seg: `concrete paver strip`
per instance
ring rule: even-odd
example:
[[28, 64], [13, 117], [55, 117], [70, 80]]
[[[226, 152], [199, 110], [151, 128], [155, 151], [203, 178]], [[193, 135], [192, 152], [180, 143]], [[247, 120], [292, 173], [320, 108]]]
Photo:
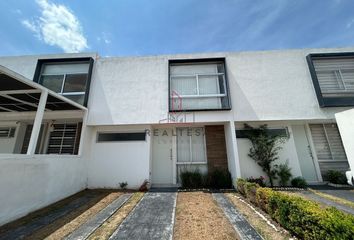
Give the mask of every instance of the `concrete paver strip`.
[[326, 198], [320, 196], [309, 191], [304, 191], [300, 193], [307, 197], [320, 203], [337, 208], [338, 209], [347, 213], [354, 215], [354, 209], [342, 204], [337, 203]]
[[149, 239], [172, 239], [173, 231], [175, 209], [176, 205], [177, 193], [173, 192], [147, 192], [135, 208], [112, 235], [109, 239], [133, 239], [137, 240], [142, 239], [148, 240]]
[[349, 190], [344, 190], [338, 189], [340, 190], [317, 190], [326, 194], [333, 195], [331, 196], [342, 198], [349, 201], [354, 202], [354, 189]]
[[239, 213], [235, 207], [227, 198], [223, 193], [213, 193], [212, 195], [218, 204], [222, 209], [226, 216], [229, 220], [238, 234], [240, 238], [240, 239], [255, 240], [259, 239], [263, 239], [258, 233], [248, 222], [243, 216], [241, 213]]
[[24, 239], [25, 237], [30, 235], [41, 228], [49, 224], [62, 217], [81, 206], [88, 203], [98, 195], [90, 192], [70, 202], [66, 205], [60, 208], [56, 209], [45, 215], [34, 219], [28, 223], [20, 226], [10, 231], [6, 232], [0, 236], [0, 240], [15, 239]]
[[64, 239], [71, 240], [77, 240], [86, 239], [100, 226], [111, 216], [127, 201], [128, 201], [132, 194], [125, 194], [121, 196], [120, 196], [92, 218], [78, 228], [68, 236]]

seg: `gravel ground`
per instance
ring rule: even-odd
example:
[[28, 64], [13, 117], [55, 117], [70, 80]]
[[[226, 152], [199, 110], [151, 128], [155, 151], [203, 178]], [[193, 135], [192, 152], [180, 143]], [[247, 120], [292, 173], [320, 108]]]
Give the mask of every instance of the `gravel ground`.
[[[70, 214], [47, 226], [36, 233], [29, 238], [34, 240], [38, 239], [42, 239], [47, 235], [46, 239], [61, 239], [63, 238], [72, 232], [82, 224], [84, 223], [90, 218], [96, 214], [103, 209], [122, 194], [121, 192], [114, 192], [109, 194], [105, 197], [96, 203], [91, 207], [84, 211], [77, 210], [83, 212], [75, 218], [71, 220]], [[57, 225], [63, 226], [57, 229], [56, 228]]]
[[188, 239], [201, 240], [224, 239], [237, 239], [237, 236], [232, 226], [225, 216], [220, 208], [216, 204], [210, 193], [198, 192], [179, 192], [177, 198], [177, 204], [174, 231], [174, 239], [177, 240]]

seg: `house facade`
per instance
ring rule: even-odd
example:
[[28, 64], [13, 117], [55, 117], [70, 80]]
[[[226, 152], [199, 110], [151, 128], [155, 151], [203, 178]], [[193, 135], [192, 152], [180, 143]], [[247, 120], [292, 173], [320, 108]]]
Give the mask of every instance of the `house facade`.
[[220, 169], [229, 171], [233, 179], [264, 176], [259, 166], [248, 155], [251, 144], [246, 137], [245, 123], [254, 127], [267, 124], [271, 134], [281, 134], [286, 137], [278, 162], [287, 162], [291, 168], [293, 177], [302, 176], [310, 183], [317, 184], [325, 181], [325, 174], [330, 168], [344, 172], [354, 168], [354, 48], [337, 48], [333, 49], [313, 49], [168, 55], [140, 57], [100, 57], [96, 54], [71, 54], [7, 57], [0, 57], [0, 176], [1, 204], [0, 225], [86, 188], [117, 188], [120, 182], [127, 182], [129, 188], [138, 188], [146, 179], [155, 187], [174, 186], [179, 184], [179, 174], [185, 170], [197, 169], [202, 172]]

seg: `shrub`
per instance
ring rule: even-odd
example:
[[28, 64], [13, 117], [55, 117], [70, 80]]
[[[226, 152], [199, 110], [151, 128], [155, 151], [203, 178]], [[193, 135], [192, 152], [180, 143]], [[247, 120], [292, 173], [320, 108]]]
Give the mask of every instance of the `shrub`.
[[347, 184], [347, 179], [344, 173], [340, 172], [341, 171], [332, 170], [328, 170], [324, 177], [324, 179], [330, 182], [330, 183], [339, 184]]
[[255, 178], [251, 177], [246, 179], [247, 182], [256, 183], [260, 186], [263, 187], [267, 186], [266, 185], [265, 182], [265, 178], [262, 176], [258, 177], [260, 178]]
[[192, 188], [200, 188], [204, 186], [204, 177], [197, 168], [195, 171], [185, 171], [181, 172], [180, 176], [181, 180], [182, 187], [185, 188], [191, 189]]
[[126, 190], [127, 189], [128, 183], [126, 182], [120, 182], [119, 185], [122, 190]]
[[258, 184], [254, 183], [247, 182], [244, 184], [245, 194], [246, 198], [251, 202], [254, 204], [256, 204], [256, 193], [257, 189], [259, 186]]
[[293, 196], [279, 192], [274, 192], [268, 195], [268, 202], [267, 211], [273, 219], [274, 219], [284, 227], [301, 239], [353, 239], [354, 233], [354, 216], [347, 214], [345, 214], [334, 208], [328, 208], [322, 209], [319, 204], [296, 196]]
[[256, 205], [262, 209], [264, 211], [268, 213], [268, 201], [270, 197], [271, 194], [274, 194], [274, 191], [272, 189], [268, 188], [258, 188], [256, 191]]
[[297, 178], [293, 178], [291, 181], [291, 185], [294, 187], [301, 188], [305, 188], [307, 187], [307, 183], [305, 179], [301, 177], [295, 177]]
[[214, 169], [209, 172], [208, 171], [207, 181], [206, 183], [208, 187], [218, 189], [225, 189], [232, 188], [232, 178], [230, 172], [226, 170]]
[[290, 233], [295, 235], [300, 239], [354, 239], [354, 216], [342, 212], [332, 207], [327, 208], [323, 208], [315, 202], [296, 196], [281, 192], [275, 191], [269, 188], [263, 188], [254, 183], [249, 183], [242, 179], [237, 179], [237, 187], [238, 191], [249, 199], [253, 197], [253, 192], [255, 189], [256, 201], [249, 200], [266, 212], [276, 221], [289, 231]]
[[281, 186], [286, 186], [288, 183], [292, 175], [291, 173], [291, 169], [288, 165], [288, 163], [283, 163], [285, 164], [280, 164], [278, 165], [278, 169], [277, 174], [279, 178], [279, 182]]
[[246, 196], [245, 187], [245, 185], [247, 181], [241, 178], [238, 178], [236, 182], [236, 187], [238, 192], [243, 195]]

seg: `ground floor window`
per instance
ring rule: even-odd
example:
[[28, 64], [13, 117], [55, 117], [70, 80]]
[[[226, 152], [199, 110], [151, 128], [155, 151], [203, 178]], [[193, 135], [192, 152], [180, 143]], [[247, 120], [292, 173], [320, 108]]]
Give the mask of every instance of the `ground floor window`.
[[196, 127], [192, 128], [176, 128], [177, 142], [177, 169], [178, 183], [179, 181], [179, 177], [181, 172], [186, 171], [195, 171], [197, 170], [201, 172], [207, 172], [207, 159], [206, 155], [205, 134], [204, 128], [200, 127]]
[[77, 123], [69, 123], [53, 124], [50, 131], [47, 152], [47, 154], [78, 154], [79, 146], [81, 131], [82, 123], [81, 122]]
[[313, 141], [321, 173], [324, 178], [327, 171], [330, 170], [347, 171], [349, 167], [348, 161], [345, 152], [337, 125], [338, 124], [332, 123], [327, 124], [310, 124], [310, 128]]

